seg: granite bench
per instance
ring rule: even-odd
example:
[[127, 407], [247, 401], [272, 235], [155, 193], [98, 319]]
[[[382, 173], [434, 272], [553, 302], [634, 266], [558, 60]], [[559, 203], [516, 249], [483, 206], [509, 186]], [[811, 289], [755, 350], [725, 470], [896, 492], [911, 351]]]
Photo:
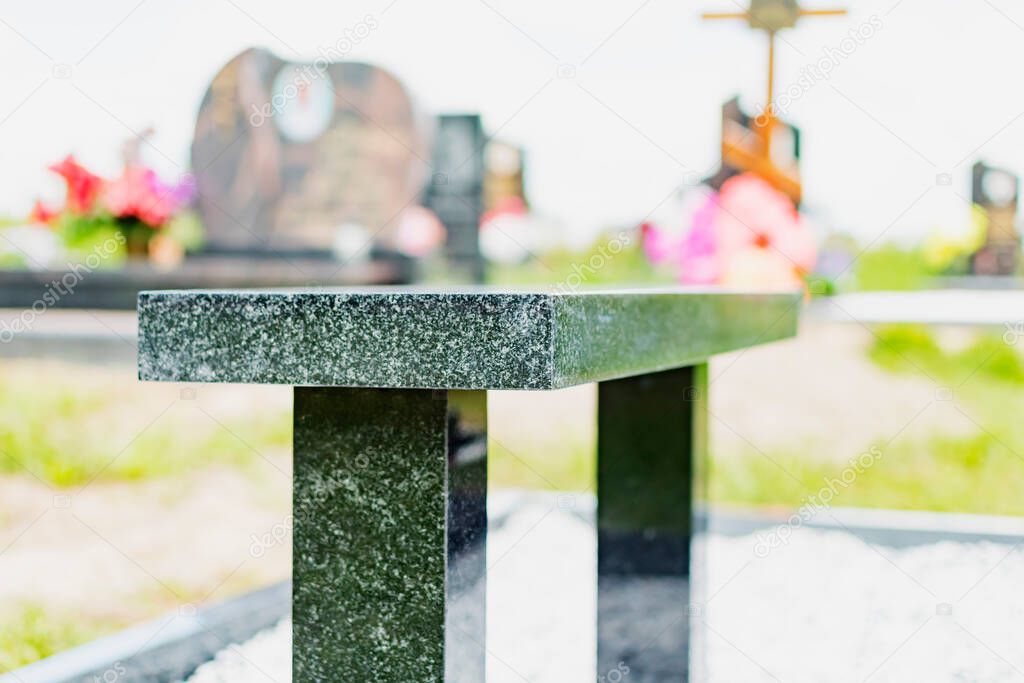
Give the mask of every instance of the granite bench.
[[547, 390], [598, 382], [597, 449], [598, 549], [597, 680], [664, 681], [686, 681], [690, 671], [689, 623], [699, 616], [691, 590], [691, 539], [697, 529], [693, 508], [703, 494], [706, 420], [707, 359], [714, 355], [795, 334], [798, 294], [749, 294], [678, 289], [565, 292], [547, 291], [377, 289], [142, 292], [139, 297], [139, 376], [142, 381], [272, 383], [294, 385], [293, 673], [296, 681], [484, 681], [486, 656], [487, 390]]

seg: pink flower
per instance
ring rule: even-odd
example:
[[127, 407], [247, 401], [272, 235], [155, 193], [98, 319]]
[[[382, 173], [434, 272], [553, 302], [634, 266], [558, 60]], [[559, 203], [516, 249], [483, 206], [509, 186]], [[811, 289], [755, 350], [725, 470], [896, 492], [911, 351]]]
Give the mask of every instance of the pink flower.
[[678, 264], [682, 252], [684, 238], [680, 235], [661, 229], [654, 223], [646, 222], [640, 225], [644, 253], [653, 264]]
[[696, 265], [687, 262], [707, 255], [714, 251], [713, 236], [702, 230], [702, 226], [711, 229], [710, 221], [716, 208], [702, 192], [687, 192], [666, 205], [653, 219], [641, 225], [644, 253], [652, 263], [669, 266], [676, 269], [693, 269]]
[[103, 198], [107, 208], [117, 217], [135, 217], [153, 227], [160, 227], [169, 220], [187, 199], [190, 186], [187, 182], [172, 186], [162, 182], [153, 170], [139, 165], [128, 165], [125, 169], [121, 177], [107, 183]]
[[713, 284], [719, 278], [721, 267], [717, 253], [718, 242], [715, 227], [715, 220], [718, 213], [718, 201], [716, 193], [709, 192], [702, 206], [693, 214], [692, 226], [683, 243], [680, 278], [681, 283], [697, 285]]
[[787, 196], [756, 175], [747, 173], [725, 181], [720, 192], [688, 193], [683, 206], [676, 207], [675, 214], [683, 218], [681, 227], [672, 217], [643, 226], [643, 248], [651, 263], [677, 266], [679, 281], [696, 285], [720, 284], [743, 289], [799, 289], [803, 284], [803, 277], [813, 269], [817, 258], [815, 240], [811, 229]]
[[789, 198], [758, 176], [748, 173], [730, 179], [724, 183], [719, 196], [719, 212], [716, 218], [716, 232], [719, 242], [721, 259], [728, 263], [737, 253], [750, 249], [759, 249], [772, 253], [788, 262], [792, 268], [800, 274], [809, 273], [816, 263], [816, 247], [812, 231], [796, 210]]

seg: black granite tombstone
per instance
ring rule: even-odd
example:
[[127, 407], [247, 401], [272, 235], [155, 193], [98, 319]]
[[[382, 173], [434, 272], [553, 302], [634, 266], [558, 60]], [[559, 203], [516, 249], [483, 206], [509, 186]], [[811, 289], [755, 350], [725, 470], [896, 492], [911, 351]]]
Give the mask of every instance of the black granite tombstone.
[[424, 203], [435, 212], [447, 228], [446, 254], [453, 279], [481, 283], [485, 276], [485, 267], [479, 244], [478, 234], [481, 217], [484, 211], [483, 200], [485, 170], [484, 155], [486, 142], [480, 117], [476, 115], [442, 115], [438, 117], [433, 159], [433, 172]]

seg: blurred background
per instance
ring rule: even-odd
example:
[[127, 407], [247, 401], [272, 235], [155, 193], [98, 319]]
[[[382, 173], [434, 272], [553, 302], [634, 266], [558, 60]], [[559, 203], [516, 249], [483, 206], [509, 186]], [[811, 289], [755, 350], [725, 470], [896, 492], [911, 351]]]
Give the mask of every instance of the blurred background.
[[[290, 388], [140, 384], [134, 377], [135, 295], [153, 288], [411, 284], [549, 285], [565, 292], [606, 285], [692, 285], [761, 290], [800, 289], [806, 296], [799, 338], [716, 358], [711, 365], [711, 507], [742, 519], [786, 519], [858, 461], [856, 481], [833, 490], [829, 507], [892, 512], [882, 525], [910, 535], [929, 525], [900, 511], [1010, 517], [1023, 514], [1024, 371], [1018, 199], [1024, 144], [1024, 95], [1005, 85], [1008, 68], [1024, 55], [1024, 8], [1005, 0], [966, 5], [948, 0], [863, 0], [849, 9], [825, 0], [804, 9], [787, 0], [595, 3], [487, 0], [314, 2], [109, 0], [100, 6], [67, 2], [7, 7], [0, 12], [0, 60], [6, 62], [0, 104], [0, 671], [12, 669], [172, 610], [238, 595], [290, 576]], [[594, 492], [595, 389], [585, 387], [547, 394], [491, 393], [490, 482], [495, 489]], [[977, 580], [1007, 570], [1014, 543]], [[997, 656], [1011, 674], [1024, 664], [1011, 653]]]

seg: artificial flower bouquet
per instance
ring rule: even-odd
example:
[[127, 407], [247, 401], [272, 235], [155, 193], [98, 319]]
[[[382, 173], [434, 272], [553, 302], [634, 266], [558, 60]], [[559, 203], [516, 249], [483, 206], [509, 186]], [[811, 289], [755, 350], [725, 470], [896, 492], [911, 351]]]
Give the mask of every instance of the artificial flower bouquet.
[[119, 234], [129, 257], [148, 258], [160, 264], [172, 264], [180, 261], [184, 248], [193, 246], [196, 241], [197, 223], [184, 211], [194, 196], [194, 181], [189, 177], [176, 184], [168, 184], [161, 180], [154, 170], [138, 163], [126, 163], [120, 178], [106, 179], [91, 172], [70, 156], [49, 168], [64, 180], [66, 187], [64, 207], [51, 208], [37, 201], [30, 217], [31, 222], [49, 225], [59, 234], [66, 248], [72, 252], [87, 251], [93, 246]]
[[817, 248], [813, 230], [788, 197], [757, 175], [746, 173], [728, 179], [717, 192], [709, 188], [701, 188], [690, 193], [674, 220], [643, 225], [645, 252], [652, 263], [672, 268], [680, 282], [693, 285], [714, 284], [740, 289], [767, 290], [802, 289], [817, 260]]

